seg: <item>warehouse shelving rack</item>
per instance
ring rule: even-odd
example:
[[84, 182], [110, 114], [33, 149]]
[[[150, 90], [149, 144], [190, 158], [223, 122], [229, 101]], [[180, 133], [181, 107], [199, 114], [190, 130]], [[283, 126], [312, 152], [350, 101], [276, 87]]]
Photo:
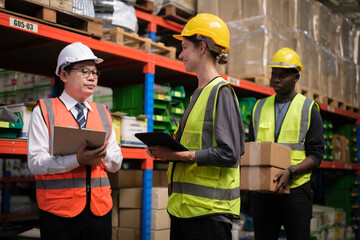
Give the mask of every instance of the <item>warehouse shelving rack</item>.
[[[148, 131], [153, 131], [153, 98], [154, 92], [153, 83], [174, 82], [173, 78], [181, 81], [182, 85], [196, 88], [196, 79], [194, 74], [185, 72], [182, 62], [112, 43], [58, 28], [23, 18], [17, 17], [7, 13], [0, 12], [0, 35], [4, 36], [0, 40], [0, 67], [19, 71], [52, 76], [56, 65], [56, 58], [61, 49], [70, 43], [80, 41], [89, 46], [97, 56], [106, 60], [99, 67], [102, 73], [99, 85], [111, 87], [118, 87], [137, 84], [145, 84], [145, 102], [144, 113], [149, 116]], [[150, 240], [151, 226], [151, 195], [153, 160], [146, 153], [144, 149], [128, 148], [121, 148], [125, 159], [141, 159], [144, 173], [143, 197], [142, 240]], [[271, 95], [275, 92], [270, 88], [258, 85], [252, 82], [223, 75], [224, 79], [228, 81], [234, 88], [236, 93], [244, 97], [253, 96], [259, 98]], [[173, 22], [151, 14], [136, 10], [137, 17], [148, 24], [148, 35], [154, 42], [158, 25], [174, 32], [182, 31], [182, 25]], [[26, 155], [27, 145], [26, 141], [14, 139], [0, 139], [0, 155]], [[333, 115], [356, 120], [360, 129], [360, 115], [323, 104], [320, 104], [321, 110]], [[321, 168], [354, 169], [359, 173], [360, 169], [360, 164], [340, 164], [323, 162]], [[37, 27], [37, 31], [29, 30], [11, 25], [11, 17]], [[10, 214], [0, 216], [3, 219], [14, 218], [36, 213], [26, 213], [22, 214]], [[0, 180], [7, 184], [12, 181], [31, 181], [27, 179], [12, 179], [8, 176]]]

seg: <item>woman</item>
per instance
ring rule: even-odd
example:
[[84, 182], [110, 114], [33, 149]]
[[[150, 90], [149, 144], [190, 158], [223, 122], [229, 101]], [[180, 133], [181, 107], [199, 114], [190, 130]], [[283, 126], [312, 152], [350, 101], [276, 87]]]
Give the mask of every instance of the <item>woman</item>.
[[229, 32], [225, 23], [219, 17], [209, 14], [199, 14], [187, 23], [180, 35], [174, 35], [175, 38], [182, 41], [182, 51], [179, 57], [184, 63], [186, 71], [196, 73], [198, 80], [198, 87], [194, 92], [190, 102], [182, 118], [174, 137], [190, 151], [177, 152], [163, 146], [154, 146], [147, 149], [151, 157], [172, 160], [167, 171], [169, 186], [169, 197], [167, 209], [171, 217], [171, 240], [182, 239], [231, 239], [232, 218], [240, 214], [239, 162], [244, 150], [244, 132], [236, 95], [231, 87], [218, 73], [215, 66], [216, 62], [223, 64], [227, 62], [227, 55], [225, 51], [230, 50], [229, 43]]

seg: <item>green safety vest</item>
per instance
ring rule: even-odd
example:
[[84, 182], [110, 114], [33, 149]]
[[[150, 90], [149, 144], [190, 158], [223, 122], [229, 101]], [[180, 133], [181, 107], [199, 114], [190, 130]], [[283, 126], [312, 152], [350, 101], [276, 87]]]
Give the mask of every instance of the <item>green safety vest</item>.
[[[298, 93], [293, 99], [284, 118], [278, 138], [277, 143], [287, 146], [291, 148], [291, 165], [297, 165], [303, 161], [306, 157], [305, 150], [305, 140], [308, 129], [310, 125], [311, 115], [311, 109], [315, 103], [319, 110], [319, 105], [312, 100]], [[258, 100], [255, 105], [253, 111], [253, 125], [255, 141], [262, 142], [275, 142], [275, 95], [266, 98]], [[311, 177], [311, 172], [297, 175], [290, 183], [290, 188], [295, 188], [309, 181]]]
[[[167, 173], [168, 177], [168, 182], [171, 188], [171, 195], [169, 196], [167, 209], [170, 215], [180, 218], [189, 218], [213, 214], [229, 214], [238, 216], [240, 212], [240, 184], [239, 165], [232, 167], [199, 166], [195, 163], [191, 164], [182, 162], [170, 162]], [[191, 151], [203, 149], [207, 149], [213, 146], [217, 146], [214, 134], [214, 127], [216, 112], [216, 106], [218, 93], [221, 87], [226, 86], [233, 91], [229, 84], [219, 76], [211, 82], [202, 90], [187, 119], [180, 141], [183, 145]]]

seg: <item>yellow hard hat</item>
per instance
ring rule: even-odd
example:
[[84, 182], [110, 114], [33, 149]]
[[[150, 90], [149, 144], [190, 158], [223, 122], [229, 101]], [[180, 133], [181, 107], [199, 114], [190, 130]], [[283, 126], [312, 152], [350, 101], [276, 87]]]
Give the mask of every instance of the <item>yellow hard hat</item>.
[[223, 48], [227, 51], [231, 49], [229, 46], [230, 38], [229, 31], [225, 22], [218, 17], [214, 15], [206, 13], [202, 13], [195, 16], [195, 17], [188, 21], [180, 35], [173, 35], [173, 37], [181, 41], [185, 35], [189, 37], [195, 35], [199, 35], [211, 38], [215, 43], [217, 45]]
[[286, 48], [282, 48], [275, 53], [271, 61], [268, 65], [268, 67], [283, 68], [297, 68], [300, 72], [303, 71], [303, 68], [299, 57], [297, 53], [293, 50], [289, 48], [285, 47]]

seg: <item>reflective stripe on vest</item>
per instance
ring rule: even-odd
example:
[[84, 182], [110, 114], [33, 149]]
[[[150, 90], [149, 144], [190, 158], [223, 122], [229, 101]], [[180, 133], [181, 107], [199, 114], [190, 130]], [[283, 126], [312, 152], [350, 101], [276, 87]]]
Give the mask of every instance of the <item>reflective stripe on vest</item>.
[[106, 133], [106, 141], [108, 141], [110, 137], [111, 129], [110, 121], [109, 120], [106, 113], [106, 110], [103, 104], [97, 103], [95, 103], [100, 115], [101, 120], [105, 131]]
[[[73, 217], [82, 212], [86, 204], [86, 166], [80, 166], [70, 171], [57, 174], [36, 175], [36, 190], [38, 205], [40, 209], [47, 211], [62, 217]], [[112, 202], [110, 184], [108, 177], [103, 165], [91, 166], [91, 177], [90, 181], [91, 193], [91, 197], [90, 208], [93, 214], [97, 216], [103, 216], [111, 210], [112, 206]], [[50, 147], [53, 136], [52, 130], [54, 126], [62, 126], [79, 127], [75, 118], [62, 102], [58, 98], [48, 99], [40, 100], [39, 105], [49, 132], [49, 145]], [[112, 127], [112, 121], [110, 115], [103, 104], [96, 104], [93, 102], [89, 102], [92, 109], [88, 111], [86, 127], [95, 130], [106, 132], [106, 142], [110, 138]], [[64, 143], [65, 147], [72, 143]]]
[[[45, 180], [41, 180], [37, 179], [36, 182], [36, 188], [39, 189], [58, 189], [79, 188], [85, 188], [86, 186], [86, 178], [73, 178], [71, 179], [59, 179]], [[110, 184], [109, 179], [104, 177], [105, 178], [91, 178], [91, 188], [98, 187], [103, 187], [110, 186]]]
[[[306, 158], [305, 151], [305, 145], [304, 145], [306, 136], [310, 123], [311, 110], [315, 102], [298, 93], [292, 101], [284, 118], [278, 138], [277, 143], [290, 147], [292, 151], [291, 154], [291, 165], [297, 165]], [[253, 110], [253, 125], [255, 141], [264, 141], [275, 142], [275, 95], [274, 95], [267, 98], [257, 101]], [[310, 180], [311, 173], [308, 173], [299, 175], [291, 182], [290, 187], [293, 188], [301, 185]], [[300, 115], [298, 109], [302, 109]]]
[[240, 192], [238, 188], [228, 189], [220, 189], [194, 184], [182, 182], [174, 182], [173, 185], [173, 193], [182, 193], [195, 196], [199, 196], [199, 197], [212, 199], [219, 200], [223, 200], [230, 201], [235, 200], [240, 198]]
[[[177, 162], [176, 164], [170, 163], [167, 174], [171, 189], [171, 194], [168, 201], [168, 212], [172, 215], [181, 218], [189, 218], [211, 214], [221, 213], [226, 214], [239, 215], [240, 207], [240, 185], [239, 166], [237, 164], [232, 167], [198, 166], [196, 163], [192, 164]], [[207, 149], [216, 145], [214, 134], [214, 120], [216, 113], [216, 105], [219, 91], [221, 87], [229, 87], [232, 91], [235, 98], [236, 96], [229, 84], [226, 81], [219, 77], [208, 84], [201, 92], [188, 117], [180, 142], [190, 150], [194, 150]]]

